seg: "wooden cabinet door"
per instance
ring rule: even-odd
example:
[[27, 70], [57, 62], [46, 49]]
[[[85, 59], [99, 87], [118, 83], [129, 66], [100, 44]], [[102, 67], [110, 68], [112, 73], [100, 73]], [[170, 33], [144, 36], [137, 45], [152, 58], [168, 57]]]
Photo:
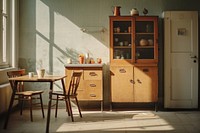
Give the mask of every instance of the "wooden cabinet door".
[[135, 50], [134, 54], [136, 58], [135, 61], [138, 63], [157, 63], [158, 61], [158, 17], [146, 16], [139, 16], [141, 17], [136, 17], [135, 28]]
[[111, 66], [111, 96], [112, 102], [133, 102], [133, 67], [131, 66]]
[[131, 16], [120, 16], [118, 17], [114, 16], [110, 16], [110, 59], [111, 63], [122, 64], [126, 64], [133, 63], [133, 58], [134, 58], [132, 54], [133, 54], [133, 40], [134, 34], [133, 29], [134, 23], [135, 18]]
[[157, 101], [158, 89], [158, 76], [157, 67], [134, 67], [134, 102], [155, 102]]

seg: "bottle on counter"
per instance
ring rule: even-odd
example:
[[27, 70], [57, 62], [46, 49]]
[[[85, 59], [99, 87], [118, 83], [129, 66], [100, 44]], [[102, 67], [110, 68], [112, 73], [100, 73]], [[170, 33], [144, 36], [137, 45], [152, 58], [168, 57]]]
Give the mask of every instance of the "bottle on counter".
[[79, 55], [79, 64], [84, 64], [84, 55], [80, 54], [82, 55]]
[[89, 53], [86, 53], [85, 56], [85, 62], [86, 64], [90, 64], [90, 60]]

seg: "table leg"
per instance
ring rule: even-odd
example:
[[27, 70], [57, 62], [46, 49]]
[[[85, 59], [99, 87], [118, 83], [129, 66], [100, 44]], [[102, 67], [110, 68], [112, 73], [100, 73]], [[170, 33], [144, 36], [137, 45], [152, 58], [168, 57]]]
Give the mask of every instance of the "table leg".
[[49, 97], [48, 109], [47, 116], [46, 131], [46, 133], [49, 133], [49, 126], [50, 122], [51, 110], [51, 104], [52, 96], [53, 86], [53, 82], [50, 82], [50, 86]]
[[7, 127], [8, 122], [9, 118], [12, 108], [15, 96], [17, 85], [18, 82], [15, 82], [14, 85], [14, 89], [11, 90], [13, 90], [10, 102], [8, 110], [5, 121], [4, 125], [4, 129], [8, 128]]

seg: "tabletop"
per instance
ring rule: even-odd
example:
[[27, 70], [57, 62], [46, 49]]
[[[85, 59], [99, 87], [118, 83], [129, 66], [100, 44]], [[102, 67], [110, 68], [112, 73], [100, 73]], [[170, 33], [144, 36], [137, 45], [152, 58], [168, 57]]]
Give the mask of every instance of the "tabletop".
[[9, 78], [9, 80], [19, 81], [20, 83], [20, 81], [27, 82], [25, 81], [30, 82], [53, 82], [59, 80], [60, 80], [66, 77], [67, 76], [61, 76], [51, 75], [47, 75], [41, 78], [37, 78], [39, 77], [36, 75], [32, 76], [34, 77], [30, 77], [27, 75], [23, 75], [25, 76], [15, 77]]

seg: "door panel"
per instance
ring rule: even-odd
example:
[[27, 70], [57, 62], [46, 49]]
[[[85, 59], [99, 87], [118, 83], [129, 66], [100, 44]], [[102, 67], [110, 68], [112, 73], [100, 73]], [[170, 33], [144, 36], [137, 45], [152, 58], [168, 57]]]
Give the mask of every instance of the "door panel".
[[157, 102], [157, 82], [158, 78], [157, 77], [157, 67], [134, 67], [134, 99], [135, 102]]
[[185, 20], [184, 22], [181, 20], [171, 20], [171, 34], [172, 40], [171, 38], [172, 44], [176, 44], [175, 45], [171, 45], [172, 49], [171, 48], [171, 52], [191, 52], [192, 50], [192, 44], [191, 46], [192, 40], [192, 32], [191, 30], [193, 29], [190, 29], [192, 25], [192, 21], [190, 20]]
[[165, 54], [164, 60], [165, 64], [164, 63], [165, 69], [165, 81], [164, 85], [165, 89], [165, 108], [198, 108], [198, 57], [197, 59], [198, 53], [198, 37], [197, 39], [198, 33], [198, 12], [192, 11], [168, 11], [164, 13], [164, 19], [165, 37], [164, 42], [165, 42], [164, 46]]
[[[191, 76], [192, 72], [192, 68], [190, 64], [192, 64], [191, 60], [187, 53], [186, 54], [182, 53], [178, 53], [180, 54], [172, 54], [172, 61], [171, 80], [172, 83], [171, 84], [173, 89], [170, 91], [172, 92], [171, 99], [174, 100], [192, 100], [192, 90], [187, 88], [191, 88], [192, 82]], [[184, 80], [184, 84], [183, 82]]]
[[111, 69], [111, 88], [112, 88], [111, 92], [112, 98], [112, 102], [133, 102], [133, 67], [131, 66], [111, 66], [110, 71]]

